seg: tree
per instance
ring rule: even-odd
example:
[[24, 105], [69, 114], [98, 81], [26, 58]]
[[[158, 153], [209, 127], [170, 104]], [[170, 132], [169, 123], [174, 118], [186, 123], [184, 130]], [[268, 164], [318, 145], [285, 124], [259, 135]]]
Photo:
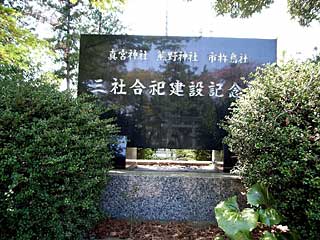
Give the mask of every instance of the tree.
[[20, 68], [26, 69], [30, 62], [28, 56], [31, 50], [36, 48], [40, 46], [44, 42], [38, 40], [37, 37], [28, 30], [19, 25], [18, 22], [22, 15], [13, 9], [3, 6], [5, 5], [0, 4], [0, 63], [2, 66], [7, 65], [15, 65]]
[[[102, 9], [103, 3], [111, 1], [91, 1], [92, 5], [87, 1], [77, 1], [65, 0], [63, 1], [57, 1], [47, 2], [44, 7], [47, 7], [49, 11], [53, 11], [56, 15], [56, 21], [51, 22], [55, 35], [49, 41], [53, 43], [54, 47], [54, 50], [58, 52], [58, 57], [55, 61], [63, 64], [56, 73], [59, 77], [66, 80], [67, 86], [69, 90], [71, 83], [75, 82], [77, 74], [77, 67], [79, 56], [79, 49], [80, 33], [115, 33], [122, 29], [121, 25], [116, 14], [113, 13], [120, 10], [114, 7], [111, 12], [107, 12]], [[93, 3], [101, 8], [93, 7]]]
[[[230, 16], [234, 18], [238, 17], [245, 18], [251, 17], [255, 13], [260, 13], [264, 8], [268, 8], [275, 0], [262, 0], [258, 1], [254, 0], [249, 0], [245, 1], [241, 0], [213, 0], [213, 7], [219, 16], [220, 15], [230, 14]], [[309, 1], [301, 0], [288, 0], [288, 8], [290, 15], [291, 13], [292, 18], [297, 19], [302, 26], [309, 26], [312, 21], [320, 21], [320, 1], [316, 0], [307, 0]]]
[[46, 51], [48, 53], [50, 52], [47, 46], [47, 42], [38, 38], [32, 31], [25, 27], [24, 20], [23, 22], [24, 16], [21, 12], [10, 7], [2, 1], [0, 3], [0, 79], [6, 78], [11, 80], [24, 78], [25, 79], [30, 79], [37, 72], [38, 77], [43, 77], [40, 75], [45, 75], [48, 73], [39, 72], [40, 59], [33, 53]]
[[[53, 50], [57, 53], [55, 61], [61, 68], [54, 73], [61, 79], [66, 79], [68, 89], [70, 88], [70, 84], [75, 81], [77, 74], [77, 68], [79, 47], [80, 33], [114, 33], [119, 32], [122, 28], [117, 15], [120, 11], [117, 5], [122, 4], [124, 0], [78, 0], [44, 1], [40, 0], [30, 1], [21, 0], [17, 1], [9, 0], [2, 0], [0, 3], [1, 8], [0, 37], [1, 44], [0, 49], [0, 57], [4, 56], [8, 61], [27, 66], [29, 64], [18, 58], [22, 56], [26, 59], [30, 59], [29, 55], [30, 49], [25, 47], [25, 45], [37, 44], [40, 42], [44, 43], [46, 41], [41, 41], [29, 31], [35, 27], [36, 23], [40, 21], [50, 24], [55, 34], [49, 41], [52, 45]], [[13, 35], [16, 41], [9, 42]], [[11, 37], [1, 36], [5, 34]]]

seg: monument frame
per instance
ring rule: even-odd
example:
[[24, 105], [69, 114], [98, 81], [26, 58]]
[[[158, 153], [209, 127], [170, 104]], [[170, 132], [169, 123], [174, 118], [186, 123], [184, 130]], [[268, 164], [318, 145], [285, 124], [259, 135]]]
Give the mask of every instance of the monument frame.
[[[81, 35], [78, 93], [91, 93], [97, 95], [108, 107], [112, 106], [114, 111], [105, 113], [105, 117], [114, 116], [121, 129], [121, 135], [128, 137], [127, 147], [150, 148], [224, 150], [222, 139], [226, 134], [218, 125], [229, 112], [230, 103], [238, 97], [242, 89], [248, 87], [243, 78], [250, 79], [249, 74], [258, 66], [276, 61], [277, 43], [276, 39], [258, 39], [224, 38], [149, 36], [109, 35]], [[228, 168], [235, 163], [223, 159], [231, 164]]]

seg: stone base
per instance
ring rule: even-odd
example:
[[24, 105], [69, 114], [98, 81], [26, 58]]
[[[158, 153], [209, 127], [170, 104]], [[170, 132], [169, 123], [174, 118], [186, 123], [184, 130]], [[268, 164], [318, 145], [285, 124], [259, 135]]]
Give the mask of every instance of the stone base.
[[221, 201], [231, 196], [237, 195], [244, 206], [244, 199], [241, 194], [244, 190], [239, 178], [233, 175], [222, 173], [170, 172], [151, 172], [123, 170], [115, 171], [110, 171], [110, 178], [105, 191], [103, 195], [102, 202], [103, 211], [110, 217], [118, 219], [141, 220], [180, 221], [215, 222], [214, 213], [214, 207]]

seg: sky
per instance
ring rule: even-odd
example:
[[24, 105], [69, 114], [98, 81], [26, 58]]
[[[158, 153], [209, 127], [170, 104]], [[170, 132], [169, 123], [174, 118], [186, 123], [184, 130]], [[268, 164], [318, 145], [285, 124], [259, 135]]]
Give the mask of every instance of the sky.
[[[287, 0], [276, 0], [269, 9], [265, 9], [260, 13], [256, 13], [253, 17], [246, 19], [233, 19], [227, 16], [221, 16], [217, 17], [212, 7], [212, 0], [194, 0], [190, 1], [182, 0], [127, 0], [121, 18], [127, 29], [126, 33], [136, 35], [154, 35], [159, 36], [168, 34], [168, 36], [194, 36], [217, 37], [252, 38], [277, 39], [278, 47], [278, 60], [288, 60], [292, 58], [302, 60], [312, 56], [315, 52], [314, 48], [317, 46], [320, 50], [320, 23], [314, 23], [309, 27], [301, 27], [296, 20], [292, 20], [287, 10]], [[166, 29], [166, 18], [167, 20], [167, 32]], [[285, 57], [282, 56], [285, 51]]]

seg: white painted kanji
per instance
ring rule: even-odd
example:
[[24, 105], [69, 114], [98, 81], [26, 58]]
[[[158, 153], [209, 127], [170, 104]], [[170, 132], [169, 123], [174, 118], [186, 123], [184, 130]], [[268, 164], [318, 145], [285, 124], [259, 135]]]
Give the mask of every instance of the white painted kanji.
[[178, 52], [172, 52], [172, 61], [176, 62], [178, 58]]
[[111, 49], [109, 53], [108, 61], [109, 60], [113, 61], [111, 60], [117, 60], [117, 56], [116, 55], [117, 53], [115, 49]]
[[218, 61], [221, 63], [226, 63], [227, 61], [227, 55], [224, 53], [220, 52], [218, 56]]
[[189, 54], [187, 52], [183, 52], [183, 61], [187, 61], [188, 60]]
[[188, 59], [189, 62], [197, 62], [198, 60], [198, 56], [197, 52], [189, 52]]
[[229, 91], [229, 97], [232, 98], [238, 98], [240, 93], [242, 90], [242, 89], [235, 81], [232, 86], [228, 89]]
[[222, 95], [223, 85], [224, 87], [224, 82], [217, 83], [213, 82], [210, 82], [209, 89], [209, 96], [214, 97], [223, 97], [224, 95], [223, 93]]
[[165, 90], [164, 92], [165, 86], [166, 83], [163, 81], [158, 82], [154, 80], [152, 80], [150, 85], [149, 86], [150, 89], [149, 92], [151, 95], [157, 95], [162, 96], [160, 95], [165, 95]]
[[141, 60], [146, 61], [147, 59], [147, 51], [145, 50], [140, 50], [139, 53], [139, 60]]
[[146, 61], [148, 58], [148, 53], [146, 50], [138, 49], [128, 49], [130, 50], [123, 49], [119, 50], [113, 49], [111, 49], [109, 53], [108, 60], [112, 61], [119, 60], [123, 61], [130, 60], [135, 60]]
[[141, 95], [143, 91], [143, 89], [147, 89], [146, 88], [141, 82], [139, 79], [136, 79], [133, 85], [129, 87], [132, 89], [133, 89], [134, 95]]
[[159, 50], [157, 54], [157, 61], [166, 61], [164, 60], [175, 62], [187, 62], [185, 61], [192, 62], [198, 62], [198, 56], [197, 52], [193, 51], [188, 52], [178, 51], [161, 51]]
[[248, 63], [248, 59], [249, 61], [247, 54], [243, 53], [238, 54], [234, 52], [229, 53], [231, 54], [224, 52], [216, 52], [212, 51], [208, 56], [208, 61], [211, 63], [228, 63], [241, 64]]
[[211, 62], [212, 63], [217, 61], [217, 59], [218, 55], [214, 52], [210, 52], [210, 55], [209, 53], [208, 58], [209, 62]]
[[193, 80], [191, 83], [190, 81], [189, 88], [189, 96], [193, 97], [194, 96], [204, 96], [203, 92], [203, 88], [204, 88], [202, 80], [201, 82], [199, 82], [195, 83]]
[[182, 52], [178, 52], [178, 61], [181, 62], [185, 60], [184, 56], [184, 52], [180, 51]]
[[234, 64], [238, 63], [237, 54], [233, 52], [230, 54], [230, 63], [234, 63]]
[[133, 51], [134, 50], [130, 49], [129, 50], [127, 53], [127, 57], [130, 61], [133, 57]]
[[127, 59], [127, 51], [124, 49], [122, 49], [122, 50], [118, 52], [119, 58], [119, 59], [123, 61]]
[[159, 49], [157, 56], [157, 61], [162, 61], [166, 60], [166, 52], [160, 51]]
[[123, 79], [119, 79], [119, 82], [117, 78], [113, 78], [114, 82], [112, 84], [111, 82], [112, 90], [111, 88], [110, 92], [116, 95], [125, 95], [128, 93], [124, 91], [124, 90], [126, 86]]
[[137, 50], [135, 49], [134, 48], [132, 54], [133, 60], [136, 60], [138, 58], [138, 54], [139, 55]]
[[239, 63], [248, 63], [248, 58], [247, 54], [245, 54], [241, 53], [238, 60]]
[[184, 91], [185, 83], [184, 85], [181, 81], [177, 80], [174, 82], [169, 84], [170, 86], [170, 94], [168, 95], [184, 96]]

